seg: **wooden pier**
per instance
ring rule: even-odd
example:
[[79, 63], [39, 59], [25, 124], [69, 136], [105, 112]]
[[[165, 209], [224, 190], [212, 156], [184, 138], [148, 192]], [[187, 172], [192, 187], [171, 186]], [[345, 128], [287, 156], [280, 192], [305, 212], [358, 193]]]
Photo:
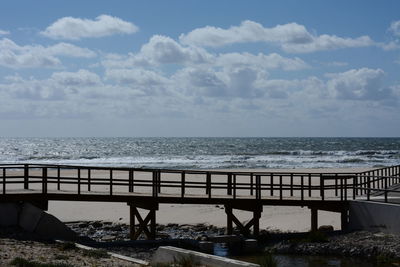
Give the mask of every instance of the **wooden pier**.
[[[137, 239], [142, 233], [149, 239], [156, 238], [156, 213], [162, 203], [223, 205], [227, 218], [227, 230], [230, 235], [235, 225], [243, 235], [259, 235], [259, 221], [264, 206], [295, 206], [308, 207], [311, 211], [311, 231], [318, 228], [317, 214], [318, 210], [337, 212], [341, 214], [342, 229], [345, 229], [348, 221], [348, 200], [355, 199], [390, 202], [400, 191], [396, 189], [400, 181], [400, 165], [387, 167], [356, 173], [255, 172], [206, 170], [179, 170], [78, 166], [34, 164], [2, 164], [0, 168], [1, 187], [0, 202], [28, 201], [46, 210], [49, 201], [57, 200], [70, 201], [117, 202], [128, 203], [130, 211], [131, 239]], [[247, 224], [243, 224], [235, 215], [235, 210], [250, 211], [252, 215]], [[148, 211], [143, 218], [138, 209]]]

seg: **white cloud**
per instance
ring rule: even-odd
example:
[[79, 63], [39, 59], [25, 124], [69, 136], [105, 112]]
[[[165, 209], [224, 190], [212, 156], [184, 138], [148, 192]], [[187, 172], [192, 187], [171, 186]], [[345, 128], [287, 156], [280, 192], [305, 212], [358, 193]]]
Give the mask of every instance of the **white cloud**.
[[391, 97], [391, 93], [389, 89], [384, 87], [383, 82], [383, 78], [385, 74], [383, 70], [377, 69], [362, 68], [360, 69], [353, 69], [342, 73], [330, 74], [326, 75], [331, 79], [327, 83], [327, 88], [330, 94], [334, 97], [339, 99], [362, 100], [378, 100], [387, 99]]
[[0, 28], [0, 35], [7, 35], [11, 33], [9, 31], [1, 30]]
[[389, 29], [395, 36], [400, 37], [400, 19], [399, 21], [395, 21], [391, 23], [391, 25]]
[[344, 38], [333, 35], [315, 35], [311, 33], [302, 25], [295, 23], [290, 23], [276, 26], [271, 28], [267, 28], [258, 23], [248, 20], [243, 22], [238, 26], [233, 26], [227, 29], [218, 28], [209, 26], [202, 28], [195, 29], [187, 34], [181, 34], [180, 39], [181, 43], [199, 46], [204, 46], [217, 47], [235, 43], [258, 42], [274, 43], [280, 45], [282, 49], [288, 52], [299, 53], [306, 53], [325, 50], [330, 50], [342, 48], [359, 47], [370, 46], [376, 44], [367, 36], [363, 36], [356, 38]]
[[304, 61], [299, 58], [286, 58], [276, 53], [274, 53], [267, 55], [260, 53], [256, 55], [245, 52], [246, 53], [229, 53], [221, 54], [217, 57], [216, 62], [216, 66], [223, 66], [227, 67], [248, 65], [249, 66], [256, 66], [261, 68], [270, 69], [296, 70], [308, 68], [308, 65]]
[[194, 47], [187, 47], [183, 46], [171, 38], [169, 37], [158, 35], [153, 35], [147, 43], [143, 45], [138, 53], [130, 53], [127, 55], [119, 55], [111, 54], [107, 55], [105, 60], [101, 63], [108, 68], [124, 68], [140, 66], [156, 66], [164, 64], [203, 64], [211, 62], [213, 60], [213, 56], [203, 49]]
[[55, 81], [57, 84], [65, 86], [78, 86], [82, 87], [85, 86], [89, 86], [100, 85], [101, 81], [100, 77], [96, 74], [87, 70], [81, 69], [79, 71], [75, 72], [58, 72], [54, 73], [51, 75], [51, 79]]
[[64, 17], [59, 19], [45, 29], [45, 30], [40, 33], [45, 36], [53, 39], [57, 39], [78, 40], [82, 38], [91, 38], [108, 36], [116, 34], [130, 34], [134, 33], [138, 31], [138, 27], [132, 23], [123, 20], [119, 18], [106, 15], [99, 15], [95, 20], [85, 19], [70, 17]]
[[57, 44], [46, 48], [46, 49], [50, 54], [62, 56], [67, 56], [81, 58], [89, 58], [96, 57], [96, 53], [93, 51], [87, 48], [82, 48], [71, 44], [65, 43], [59, 43]]
[[60, 43], [52, 46], [46, 47], [39, 45], [31, 45], [21, 46], [6, 38], [0, 39], [0, 65], [11, 68], [21, 68], [44, 67], [55, 67], [61, 64], [60, 60], [57, 56], [81, 57], [85, 58], [97, 56], [94, 52], [86, 48], [81, 48], [74, 45], [64, 43]]

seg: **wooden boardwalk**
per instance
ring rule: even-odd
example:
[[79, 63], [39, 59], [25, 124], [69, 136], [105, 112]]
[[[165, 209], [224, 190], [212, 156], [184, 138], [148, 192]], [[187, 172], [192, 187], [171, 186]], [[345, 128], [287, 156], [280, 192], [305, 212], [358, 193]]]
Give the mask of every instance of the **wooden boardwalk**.
[[[321, 173], [283, 172], [261, 172], [198, 170], [181, 170], [118, 168], [79, 166], [31, 164], [7, 164], [0, 166], [1, 187], [0, 202], [24, 201], [31, 202], [47, 210], [48, 201], [56, 200], [71, 201], [124, 202], [129, 204], [131, 213], [131, 238], [136, 239], [143, 233], [150, 239], [155, 238], [155, 228], [156, 212], [161, 204], [166, 203], [224, 205], [227, 216], [227, 230], [231, 234], [234, 223], [245, 234], [249, 234], [251, 227], [255, 236], [259, 233], [259, 219], [264, 206], [271, 205], [307, 207], [311, 209], [311, 230], [317, 229], [317, 210], [324, 210], [342, 213], [342, 228], [346, 227], [348, 215], [348, 200], [360, 199], [389, 202], [395, 198], [398, 203], [400, 179], [400, 165], [376, 169], [355, 173]], [[247, 224], [243, 225], [232, 212], [236, 209], [251, 211], [253, 216]], [[143, 219], [137, 208], [148, 210], [147, 214]], [[134, 227], [136, 220], [139, 224], [138, 230]]]

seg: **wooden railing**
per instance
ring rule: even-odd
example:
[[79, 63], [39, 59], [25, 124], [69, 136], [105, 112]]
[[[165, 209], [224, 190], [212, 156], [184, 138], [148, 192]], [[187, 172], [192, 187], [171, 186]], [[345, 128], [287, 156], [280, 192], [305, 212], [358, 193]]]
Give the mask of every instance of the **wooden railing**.
[[286, 199], [306, 200], [311, 199], [321, 200], [334, 199], [343, 201], [363, 197], [371, 201], [371, 194], [382, 191], [387, 202], [389, 193], [400, 192], [389, 188], [394, 185], [400, 183], [400, 165], [381, 168], [359, 173], [312, 173], [290, 172], [251, 172], [207, 170], [179, 170], [99, 167], [37, 164], [1, 164], [0, 171], [3, 198], [6, 194], [17, 193], [38, 192], [45, 195], [50, 192], [76, 194], [105, 194], [109, 196], [137, 193], [151, 196], [155, 198], [171, 195], [184, 199], [190, 197], [211, 198], [240, 198], [257, 199], [272, 198], [281, 200]]

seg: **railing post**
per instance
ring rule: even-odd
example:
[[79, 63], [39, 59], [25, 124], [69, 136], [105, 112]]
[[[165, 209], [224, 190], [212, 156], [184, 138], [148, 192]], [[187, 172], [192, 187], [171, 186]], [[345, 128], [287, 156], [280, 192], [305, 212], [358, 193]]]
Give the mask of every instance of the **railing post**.
[[279, 187], [280, 195], [279, 193], [280, 199], [281, 201], [283, 198], [283, 192], [282, 188], [283, 186], [283, 182], [282, 175], [280, 175], [279, 178]]
[[43, 167], [42, 170], [42, 194], [47, 194], [47, 167]]
[[79, 167], [77, 170], [78, 187], [78, 195], [80, 195], [81, 191], [81, 170]]
[[128, 187], [128, 191], [131, 192], [135, 191], [134, 190], [133, 179], [134, 181], [134, 174], [133, 169], [129, 169], [129, 176], [128, 180], [129, 179], [128, 183], [129, 183]]
[[290, 196], [293, 197], [293, 173], [291, 173], [290, 178]]
[[161, 172], [159, 171], [157, 171], [157, 185], [158, 193], [161, 193]]
[[91, 190], [91, 169], [88, 168], [88, 192], [92, 191]]
[[274, 176], [271, 172], [270, 177], [270, 195], [273, 196], [274, 194]]
[[253, 196], [253, 188], [254, 184], [253, 179], [253, 173], [251, 173], [250, 176], [250, 195]]
[[233, 174], [233, 198], [236, 199], [236, 174]]
[[384, 178], [384, 185], [385, 191], [388, 187], [388, 178], [386, 175]]
[[110, 183], [110, 195], [113, 195], [113, 171], [114, 170], [110, 169], [110, 175], [109, 179]]
[[324, 179], [322, 174], [320, 174], [320, 192], [321, 200], [324, 200]]
[[[338, 178], [338, 174], [336, 172], [335, 176], [335, 180], [334, 178], [335, 184], [335, 197], [339, 196], [338, 195], [338, 181], [337, 183]], [[354, 185], [354, 182], [353, 183]]]
[[184, 170], [181, 174], [181, 198], [184, 198], [185, 192], [185, 174]]
[[[206, 185], [207, 189], [208, 197], [211, 198], [211, 173], [209, 172], [207, 172], [207, 176], [206, 180], [207, 178], [207, 183]], [[235, 191], [237, 190], [233, 191], [236, 193]]]
[[60, 188], [60, 168], [58, 165], [57, 172], [57, 189], [59, 192]]
[[301, 175], [301, 185], [300, 189], [301, 193], [301, 199], [303, 202], [304, 198], [304, 177], [305, 176]]
[[24, 166], [24, 189], [29, 189], [29, 166], [30, 165], [26, 164]]
[[3, 182], [2, 180], [3, 184], [3, 194], [6, 194], [6, 170], [3, 166], [2, 177], [3, 175]]
[[157, 197], [158, 193], [157, 184], [157, 178], [156, 171], [152, 171], [152, 193], [153, 197]]
[[309, 186], [308, 194], [310, 198], [312, 195], [312, 187], [311, 183], [312, 183], [311, 173], [309, 173], [308, 176], [308, 188]]
[[353, 200], [356, 199], [357, 189], [357, 176], [359, 175], [354, 175], [353, 178]]
[[347, 183], [347, 177], [344, 178], [344, 184], [345, 182], [344, 186], [345, 190], [345, 199], [347, 202], [347, 195], [348, 191], [347, 193], [348, 188]]
[[261, 180], [260, 175], [256, 175], [256, 199], [261, 199]]
[[230, 172], [227, 176], [227, 195], [232, 195], [232, 175]]

